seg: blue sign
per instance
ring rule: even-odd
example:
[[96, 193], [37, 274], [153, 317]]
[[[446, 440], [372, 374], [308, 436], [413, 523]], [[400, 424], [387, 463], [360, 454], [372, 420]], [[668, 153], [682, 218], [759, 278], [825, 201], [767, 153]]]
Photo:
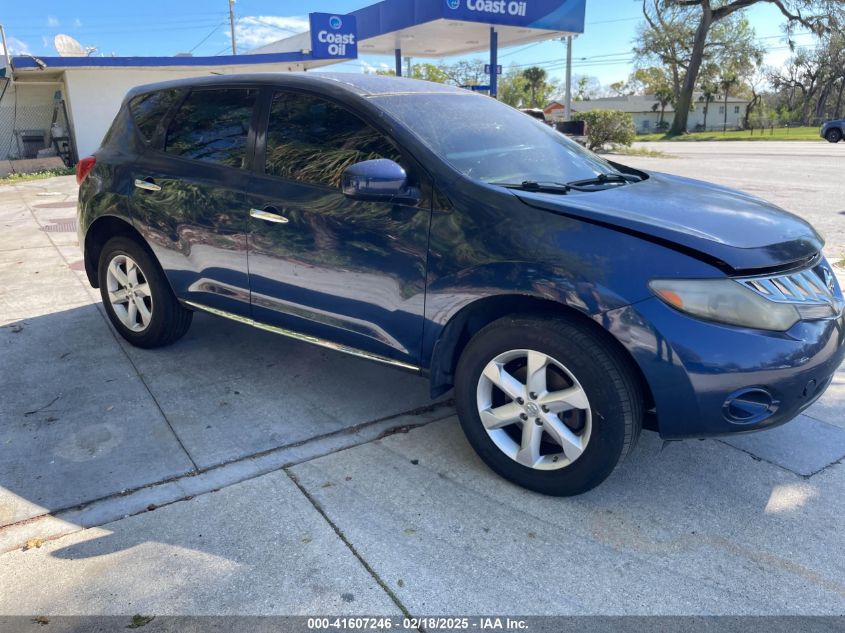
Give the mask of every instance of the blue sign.
[[357, 23], [355, 15], [344, 15], [324, 13], [309, 13], [311, 42], [311, 56], [315, 59], [357, 59]]
[[585, 0], [443, 0], [442, 16], [446, 19], [535, 28], [559, 31], [583, 32], [585, 5]]
[[[491, 65], [489, 64], [485, 64], [484, 69], [484, 73], [488, 75], [492, 74], [491, 73]], [[496, 68], [496, 74], [501, 76], [502, 72], [502, 65], [497, 65]]]

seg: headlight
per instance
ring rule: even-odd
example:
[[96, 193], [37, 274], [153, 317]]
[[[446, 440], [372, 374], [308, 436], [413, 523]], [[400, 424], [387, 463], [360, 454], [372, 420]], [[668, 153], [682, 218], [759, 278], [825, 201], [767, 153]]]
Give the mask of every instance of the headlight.
[[658, 297], [671, 306], [681, 311], [700, 318], [727, 324], [766, 330], [787, 331], [801, 318], [795, 305], [770, 301], [731, 279], [699, 279], [697, 280], [654, 280], [649, 283], [649, 287]]

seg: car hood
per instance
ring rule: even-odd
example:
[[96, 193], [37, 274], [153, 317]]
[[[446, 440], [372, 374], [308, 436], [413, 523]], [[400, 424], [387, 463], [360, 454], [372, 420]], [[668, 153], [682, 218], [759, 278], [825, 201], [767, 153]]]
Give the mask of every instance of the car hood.
[[669, 245], [711, 262], [721, 268], [736, 271], [787, 267], [809, 260], [820, 251], [824, 243], [813, 227], [800, 218], [756, 197], [723, 187], [691, 179], [659, 173], [649, 172], [649, 177], [640, 182], [590, 193], [553, 194], [512, 190], [515, 195], [527, 205], [623, 230], [648, 240]]

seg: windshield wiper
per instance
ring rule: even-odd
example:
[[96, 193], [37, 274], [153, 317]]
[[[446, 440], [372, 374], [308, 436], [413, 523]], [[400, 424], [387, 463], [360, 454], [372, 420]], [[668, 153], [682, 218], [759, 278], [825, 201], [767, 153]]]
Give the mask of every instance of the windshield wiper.
[[489, 183], [508, 188], [517, 189], [527, 191], [542, 192], [566, 194], [573, 188], [568, 184], [554, 182], [534, 181], [527, 180], [520, 183], [507, 183], [497, 182]]
[[634, 176], [630, 176], [621, 174], [610, 174], [602, 173], [595, 177], [586, 179], [568, 182], [566, 186], [578, 191], [593, 191], [595, 186], [602, 186], [608, 184], [627, 184], [633, 182], [639, 182], [640, 179]]

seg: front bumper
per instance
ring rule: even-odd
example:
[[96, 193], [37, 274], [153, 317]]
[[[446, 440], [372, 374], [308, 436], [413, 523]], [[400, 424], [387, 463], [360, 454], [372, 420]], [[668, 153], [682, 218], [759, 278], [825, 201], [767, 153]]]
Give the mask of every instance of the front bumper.
[[671, 308], [655, 297], [605, 314], [605, 327], [629, 350], [645, 376], [654, 398], [660, 435], [667, 439], [708, 436], [750, 431], [782, 424], [792, 419], [821, 396], [845, 357], [845, 314], [834, 319], [799, 322], [787, 332], [768, 332], [717, 324], [690, 317]]

